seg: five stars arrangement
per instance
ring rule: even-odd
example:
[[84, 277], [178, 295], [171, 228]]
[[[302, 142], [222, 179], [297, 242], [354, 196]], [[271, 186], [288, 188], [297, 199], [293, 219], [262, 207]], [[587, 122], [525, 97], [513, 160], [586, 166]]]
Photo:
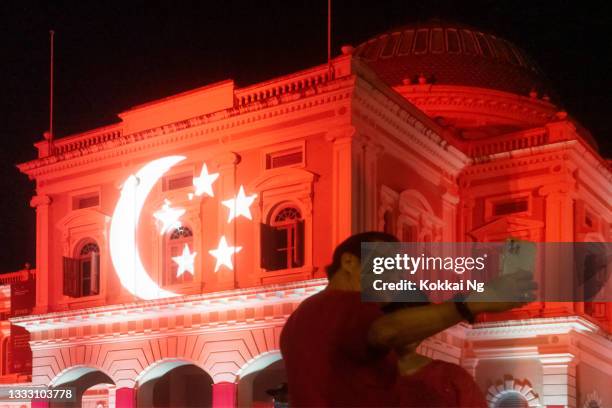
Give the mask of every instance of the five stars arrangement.
[[[229, 224], [235, 219], [242, 216], [252, 221], [250, 208], [257, 196], [256, 194], [246, 195], [244, 188], [241, 184], [237, 194], [232, 198], [222, 201], [222, 204], [229, 209], [228, 220]], [[180, 217], [185, 214], [186, 210], [182, 208], [172, 208], [171, 204], [168, 200], [164, 200], [163, 207], [152, 215], [161, 223], [160, 228], [160, 234], [162, 235], [174, 228], [181, 227]], [[214, 197], [213, 185], [219, 177], [219, 173], [209, 173], [207, 166], [204, 162], [199, 177], [193, 177], [194, 192], [187, 195], [190, 200], [195, 196], [205, 196]], [[243, 248], [239, 246], [230, 246], [226, 240], [225, 236], [221, 236], [217, 248], [208, 251], [210, 255], [216, 258], [215, 273], [223, 266], [233, 271], [232, 255], [238, 253]], [[197, 252], [191, 252], [187, 244], [185, 244], [182, 254], [171, 258], [178, 265], [177, 272], [177, 278], [187, 272], [194, 275], [194, 262]]]

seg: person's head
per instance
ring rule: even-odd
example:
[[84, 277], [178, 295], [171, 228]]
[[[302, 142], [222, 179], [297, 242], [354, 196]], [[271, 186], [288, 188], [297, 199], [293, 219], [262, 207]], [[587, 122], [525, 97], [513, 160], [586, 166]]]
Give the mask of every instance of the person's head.
[[[417, 290], [411, 293], [412, 301], [406, 302], [390, 302], [380, 308], [386, 315], [401, 310], [408, 308], [427, 306], [431, 304], [431, 303], [427, 294], [419, 290]], [[421, 341], [412, 343], [405, 344], [397, 348], [396, 351], [399, 356], [414, 353]]]
[[361, 244], [368, 242], [400, 242], [395, 236], [387, 233], [375, 231], [370, 231], [352, 235], [339, 244], [335, 249], [332, 258], [332, 263], [326, 267], [326, 270], [329, 281], [342, 282], [344, 287], [349, 287], [355, 290], [359, 290], [360, 286], [361, 272]]

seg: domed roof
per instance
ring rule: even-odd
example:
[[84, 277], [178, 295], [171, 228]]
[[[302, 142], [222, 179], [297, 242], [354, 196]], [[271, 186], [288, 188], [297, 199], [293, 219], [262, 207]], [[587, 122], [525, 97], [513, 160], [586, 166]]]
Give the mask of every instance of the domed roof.
[[400, 85], [408, 80], [415, 84], [419, 75], [424, 75], [428, 81], [435, 84], [458, 85], [479, 87], [526, 95], [535, 88], [540, 94], [551, 94], [551, 90], [541, 71], [526, 53], [510, 42], [489, 33], [464, 25], [433, 20], [428, 22], [400, 27], [377, 36], [357, 46], [353, 54], [367, 62], [382, 79], [391, 85]]

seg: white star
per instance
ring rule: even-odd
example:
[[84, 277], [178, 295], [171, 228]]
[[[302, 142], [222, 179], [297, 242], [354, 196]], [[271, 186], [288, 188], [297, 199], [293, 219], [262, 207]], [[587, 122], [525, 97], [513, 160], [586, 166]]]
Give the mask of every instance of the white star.
[[200, 196], [205, 193], [212, 198], [214, 195], [212, 185], [217, 179], [219, 177], [219, 173], [215, 173], [209, 174], [208, 172], [207, 165], [204, 163], [201, 170], [200, 176], [193, 178], [193, 184], [195, 188], [195, 195]]
[[244, 187], [241, 185], [238, 193], [235, 198], [223, 201], [222, 204], [230, 209], [228, 220], [228, 224], [235, 218], [242, 215], [250, 220], [252, 220], [251, 212], [249, 207], [251, 206], [257, 196], [256, 194], [248, 196], [245, 195]]
[[233, 271], [232, 255], [241, 251], [242, 247], [238, 247], [228, 246], [225, 236], [221, 236], [217, 249], [209, 250], [209, 252], [212, 256], [216, 258], [215, 273], [219, 270], [220, 266], [223, 265]]
[[172, 257], [172, 260], [178, 265], [177, 272], [177, 277], [180, 277], [186, 271], [194, 275], [194, 259], [197, 254], [197, 252], [190, 253], [189, 247], [185, 243], [182, 254], [180, 256]]
[[159, 210], [153, 214], [155, 218], [162, 222], [162, 226], [160, 232], [161, 236], [172, 228], [177, 228], [181, 226], [179, 219], [186, 211], [185, 209], [179, 208], [174, 209], [170, 207], [170, 202], [167, 200], [165, 200], [161, 210]]

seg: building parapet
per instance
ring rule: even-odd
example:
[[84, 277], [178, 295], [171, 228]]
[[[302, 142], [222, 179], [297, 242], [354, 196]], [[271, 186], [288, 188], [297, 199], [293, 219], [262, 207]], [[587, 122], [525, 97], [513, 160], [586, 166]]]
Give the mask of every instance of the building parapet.
[[[351, 74], [351, 59], [347, 55], [335, 59], [332, 65], [332, 69], [327, 65], [321, 65], [289, 75], [276, 78], [272, 80], [243, 88], [234, 90], [234, 103], [231, 108], [205, 114], [201, 117], [187, 118], [179, 123], [170, 123], [164, 126], [163, 133], [224, 119], [244, 112], [245, 106], [254, 105], [249, 111], [264, 108], [259, 102], [272, 97], [278, 98], [278, 102], [285, 102], [295, 99], [294, 96], [309, 96], [313, 93], [308, 91], [330, 82], [330, 78], [334, 79]], [[38, 159], [19, 164], [18, 168], [25, 173], [40, 167], [64, 160], [79, 156], [84, 152], [90, 153], [144, 138], [142, 132], [152, 137], [159, 133], [152, 129], [131, 134], [125, 130], [127, 122], [123, 121], [116, 124], [102, 127], [54, 140], [52, 145], [46, 140], [35, 143], [38, 153]], [[137, 109], [161, 102], [170, 98], [165, 98], [133, 108]], [[283, 99], [288, 96], [288, 100]]]
[[29, 269], [25, 269], [19, 271], [1, 274], [0, 275], [0, 285], [9, 285], [13, 283], [17, 283], [19, 282], [30, 280], [30, 276], [35, 277], [36, 271], [32, 269], [28, 270]]

